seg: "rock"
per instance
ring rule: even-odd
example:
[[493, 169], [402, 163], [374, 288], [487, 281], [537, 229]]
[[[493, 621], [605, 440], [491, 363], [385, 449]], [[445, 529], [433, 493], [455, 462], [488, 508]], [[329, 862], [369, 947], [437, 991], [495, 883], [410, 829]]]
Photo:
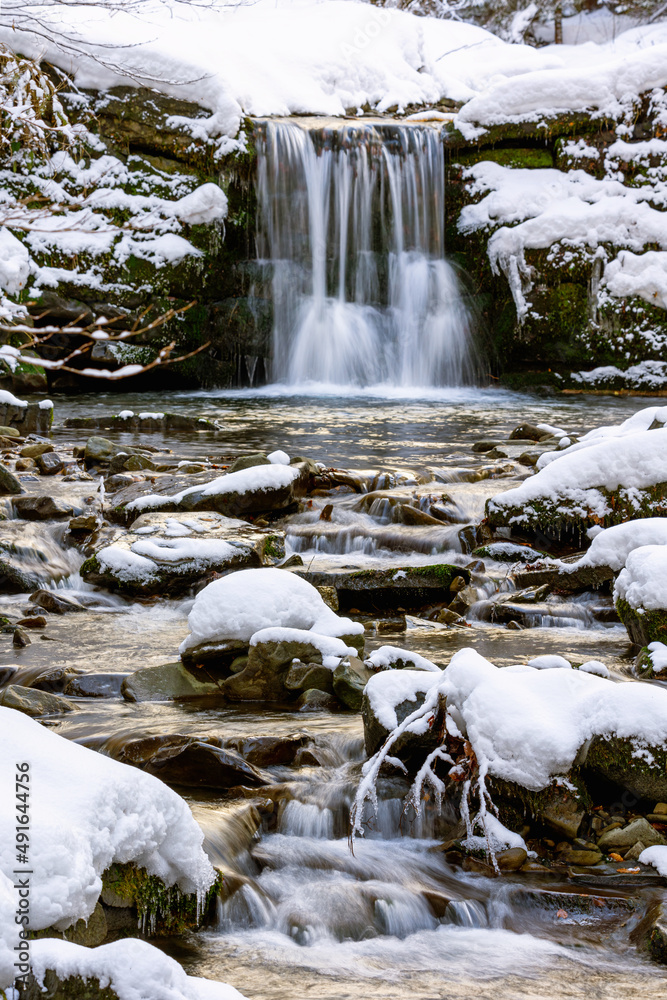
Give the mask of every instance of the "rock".
[[[397, 700], [400, 696], [394, 692], [397, 671], [387, 670], [375, 675], [369, 682], [364, 691], [361, 710], [364, 727], [364, 736], [366, 752], [369, 757], [375, 754], [384, 743], [391, 730], [379, 719], [374, 710], [371, 687], [379, 684], [384, 701], [385, 691], [392, 701], [398, 725], [419, 708], [425, 700], [426, 692], [433, 684], [433, 676], [430, 672], [410, 670], [403, 672], [410, 677], [410, 687], [413, 697], [407, 697], [403, 700]], [[392, 746], [392, 756], [398, 757], [410, 769], [416, 770], [423, 764], [424, 758], [442, 742], [445, 710], [444, 702], [438, 706], [433, 723], [424, 733], [403, 733]]]
[[515, 439], [538, 441], [545, 436], [545, 431], [537, 427], [537, 426], [528, 423], [517, 426], [510, 434], [508, 440], [517, 440]]
[[35, 442], [26, 444], [20, 451], [20, 457], [25, 458], [35, 459], [46, 453], [55, 451], [52, 443], [47, 441], [43, 441], [41, 442]]
[[422, 525], [442, 527], [442, 521], [430, 514], [418, 508], [408, 504], [398, 504], [394, 509], [394, 519], [396, 523], [401, 523], [407, 525], [418, 526]]
[[225, 747], [233, 749], [238, 753], [249, 763], [257, 767], [264, 767], [294, 764], [297, 755], [311, 737], [304, 733], [296, 733], [285, 736], [263, 736], [241, 737], [225, 741]]
[[64, 461], [55, 451], [49, 451], [38, 456], [35, 460], [42, 475], [53, 475], [58, 473], [64, 468]]
[[[331, 586], [318, 586], [317, 589], [325, 604], [329, 607], [336, 613], [340, 611], [340, 606], [336, 589]], [[288, 559], [281, 563], [281, 568], [285, 568], [290, 565], [303, 565], [303, 560], [299, 557], [299, 563], [291, 563]]]
[[105, 913], [102, 904], [98, 901], [93, 912], [86, 920], [80, 919], [72, 926], [66, 929], [63, 933], [65, 940], [84, 947], [93, 948], [103, 944], [107, 936], [108, 931]]
[[218, 737], [199, 739], [195, 737], [180, 735], [156, 736], [126, 742], [113, 755], [116, 759], [139, 768], [160, 778], [167, 783], [192, 787], [224, 789], [238, 785], [249, 787], [258, 787], [269, 784], [271, 780], [232, 749], [223, 748]]
[[578, 792], [574, 792], [564, 786], [549, 789], [546, 801], [540, 808], [540, 817], [546, 824], [559, 833], [570, 839], [574, 839], [577, 835], [586, 811]]
[[261, 566], [284, 556], [284, 535], [282, 531], [260, 529], [241, 520], [227, 517], [213, 512], [177, 516], [166, 513], [145, 513], [134, 521], [128, 533], [99, 548], [83, 565], [80, 572], [84, 579], [99, 586], [142, 596], [157, 594], [171, 595], [183, 592], [214, 574], [225, 574], [232, 570]]
[[101, 464], [108, 464], [120, 449], [128, 453], [132, 452], [132, 448], [122, 448], [109, 439], [97, 436], [89, 437], [86, 443], [84, 455], [86, 466]]
[[122, 414], [108, 414], [101, 416], [77, 417], [64, 419], [63, 426], [69, 428], [96, 430], [120, 430], [125, 432], [158, 433], [167, 434], [173, 432], [214, 432], [220, 430], [219, 424], [204, 418], [194, 418], [174, 413], [142, 413], [138, 414], [124, 410]]
[[[638, 799], [661, 799], [667, 796], [667, 748], [662, 745], [637, 746], [633, 740], [628, 738], [596, 736], [592, 741], [582, 762], [584, 773], [603, 778], [629, 791]], [[637, 749], [641, 749], [641, 755], [637, 754]]]
[[220, 682], [203, 671], [199, 677], [189, 670], [180, 661], [163, 665], [143, 668], [125, 677], [121, 685], [122, 696], [129, 702], [181, 700], [196, 698], [219, 696], [222, 692]]
[[631, 935], [631, 939], [639, 944], [650, 956], [655, 961], [661, 964], [667, 965], [667, 902], [661, 901], [654, 901], [645, 916]]
[[231, 473], [244, 469], [255, 467], [262, 465], [269, 465], [271, 464], [265, 454], [261, 453], [252, 454], [238, 457], [229, 467], [227, 471]]
[[642, 853], [648, 845], [646, 845], [641, 841], [639, 841], [623, 855], [625, 861], [637, 861]]
[[86, 610], [79, 602], [72, 598], [66, 596], [61, 592], [57, 594], [48, 590], [40, 589], [32, 593], [29, 598], [32, 603], [52, 613], [61, 614], [76, 612], [82, 612]]
[[71, 677], [67, 682], [64, 689], [64, 694], [68, 696], [100, 698], [120, 698], [122, 694], [121, 690], [123, 682], [129, 675], [121, 673], [89, 673]]
[[79, 515], [71, 519], [69, 523], [69, 530], [74, 533], [89, 534], [95, 531], [99, 524], [98, 516], [94, 514]]
[[16, 429], [20, 435], [48, 433], [53, 419], [53, 405], [48, 399], [35, 403], [29, 403], [14, 398], [14, 402], [0, 402], [0, 425]]
[[333, 681], [333, 674], [331, 670], [321, 665], [314, 663], [305, 663], [297, 662], [292, 663], [284, 679], [284, 687], [289, 691], [299, 692], [311, 688], [316, 688], [330, 694], [334, 694]]
[[642, 817], [641, 817], [622, 828], [608, 831], [599, 838], [598, 844], [601, 849], [620, 847], [632, 847], [640, 841], [646, 846], [663, 845], [667, 844], [667, 840]]
[[54, 519], [59, 519], [72, 516], [73, 510], [72, 506], [48, 496], [25, 495], [12, 500], [12, 506], [16, 517], [26, 520], [36, 521]]
[[21, 495], [24, 491], [19, 481], [4, 465], [0, 464], [0, 495]]
[[9, 685], [0, 691], [0, 705], [20, 711], [30, 716], [37, 717], [45, 715], [60, 714], [73, 711], [75, 707], [72, 703], [62, 696], [17, 685]]
[[363, 570], [337, 570], [317, 572], [304, 571], [298, 574], [317, 587], [326, 586], [334, 587], [337, 593], [340, 607], [343, 612], [355, 608], [361, 611], [384, 611], [401, 607], [405, 609], [416, 609], [430, 603], [449, 603], [454, 595], [451, 589], [452, 581], [461, 576], [466, 584], [470, 579], [470, 572], [462, 567], [446, 564], [431, 564], [433, 565], [400, 567], [384, 570], [377, 569]]
[[571, 849], [563, 854], [562, 859], [568, 865], [588, 867], [598, 864], [602, 861], [602, 855], [597, 851]]
[[297, 701], [296, 706], [299, 712], [319, 712], [321, 711], [334, 712], [340, 709], [340, 704], [337, 698], [317, 689], [310, 689], [303, 692]]
[[525, 863], [528, 856], [526, 851], [522, 848], [512, 848], [499, 852], [496, 857], [497, 863], [501, 871], [518, 871]]
[[305, 640], [287, 639], [282, 641], [269, 641], [259, 642], [249, 647], [248, 663], [244, 670], [225, 680], [222, 685], [226, 697], [233, 701], [256, 701], [283, 702], [289, 700], [295, 688], [287, 689], [285, 683], [287, 676], [291, 669], [293, 660], [298, 660], [309, 667], [322, 662], [322, 656], [318, 646]]
[[22, 628], [43, 629], [47, 626], [46, 618], [42, 616], [38, 616], [34, 617], [29, 617], [21, 619], [17, 622], [17, 626]]
[[0, 437], [14, 438], [18, 438], [21, 436], [18, 430], [14, 427], [4, 426], [0, 426]]
[[27, 458], [19, 458], [15, 464], [15, 472], [27, 472], [38, 471], [37, 463], [33, 459]]
[[335, 694], [346, 707], [356, 712], [361, 711], [364, 689], [372, 674], [364, 665], [360, 659], [355, 657], [347, 657], [335, 669], [333, 673], [333, 689]]
[[31, 644], [31, 640], [25, 629], [18, 627], [14, 630], [13, 637], [13, 644], [15, 647], [22, 648], [26, 647]]
[[500, 443], [495, 441], [488, 441], [480, 441], [473, 444], [471, 449], [473, 453], [485, 453], [492, 452], [500, 446]]

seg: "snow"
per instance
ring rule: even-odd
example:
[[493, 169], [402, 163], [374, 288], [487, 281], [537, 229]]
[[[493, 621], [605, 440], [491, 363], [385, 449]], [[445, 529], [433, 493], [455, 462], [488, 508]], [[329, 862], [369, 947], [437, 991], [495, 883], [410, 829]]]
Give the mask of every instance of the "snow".
[[0, 390], [0, 405], [8, 405], [20, 408], [24, 408], [28, 406], [27, 401], [20, 400], [7, 390]]
[[605, 678], [610, 678], [611, 674], [608, 668], [600, 661], [594, 660], [590, 660], [581, 664], [578, 669], [581, 671], [599, 676]]
[[[30, 763], [30, 806], [31, 930], [55, 926], [60, 929], [92, 914], [102, 888], [101, 875], [113, 862], [133, 862], [170, 885], [177, 883], [183, 891], [203, 895], [213, 881], [214, 872], [202, 849], [203, 835], [184, 800], [155, 777], [62, 738], [21, 713], [0, 706], [0, 769], [3, 789], [14, 787], [15, 761]], [[16, 866], [14, 855], [15, 799], [6, 793], [0, 803], [0, 871], [9, 876]]]
[[653, 866], [662, 875], [667, 877], [667, 846], [652, 846], [644, 850], [639, 856], [638, 861], [642, 864]]
[[371, 652], [366, 662], [375, 670], [385, 670], [392, 669], [399, 660], [409, 664], [413, 669], [432, 672], [441, 670], [434, 663], [417, 653], [389, 645], [384, 645]]
[[605, 387], [619, 380], [623, 384], [627, 384], [634, 388], [651, 390], [664, 388], [667, 381], [667, 363], [662, 361], [648, 360], [632, 366], [623, 371], [614, 366], [601, 366], [589, 371], [581, 371], [572, 373], [571, 377], [573, 381], [587, 385]]
[[599, 567], [608, 567], [617, 574], [625, 566], [628, 556], [634, 549], [649, 545], [667, 545], [667, 518], [656, 517], [633, 520], [601, 530], [594, 537], [590, 547], [582, 558], [573, 564], [564, 564], [563, 572], [571, 571], [575, 572], [584, 566]]
[[572, 669], [571, 664], [568, 660], [561, 656], [556, 654], [543, 654], [535, 657], [528, 661], [527, 665], [539, 669]]
[[625, 567], [618, 576], [614, 589], [614, 600], [623, 599], [634, 609], [657, 610], [667, 609], [667, 545], [645, 545], [631, 551], [627, 557]]
[[418, 697], [425, 694], [438, 684], [443, 675], [443, 671], [438, 671], [437, 675], [430, 671], [420, 670], [387, 670], [379, 673], [370, 678], [365, 688], [366, 693], [372, 713], [386, 730], [394, 730], [398, 724], [396, 709], [403, 702], [417, 702]]
[[469, 836], [461, 843], [470, 850], [487, 850], [489, 840], [495, 852], [508, 848], [521, 848], [529, 853], [526, 843], [521, 835], [508, 829], [492, 814], [486, 814], [483, 819], [479, 818], [478, 822], [484, 830], [485, 836]]
[[250, 640], [250, 646], [255, 646], [262, 643], [303, 642], [314, 646], [321, 652], [323, 667], [333, 670], [345, 656], [358, 656], [356, 648], [347, 646], [343, 641], [333, 636], [323, 635], [311, 630], [275, 626], [262, 629], [253, 634]]
[[0, 870], [0, 991], [13, 983], [17, 971], [14, 967], [14, 962], [18, 960], [14, 949], [19, 943], [19, 928], [15, 922], [15, 915], [17, 907], [17, 893], [13, 886], [15, 882]]
[[159, 507], [168, 502], [177, 505], [184, 499], [195, 492], [204, 496], [213, 496], [237, 493], [241, 494], [251, 492], [280, 489], [291, 485], [299, 476], [299, 469], [279, 464], [273, 464], [253, 467], [226, 474], [206, 484], [191, 486], [175, 494], [164, 495], [152, 494], [138, 498], [127, 505], [127, 512], [143, 511]]
[[628, 435], [644, 431], [661, 429], [667, 422], [667, 406], [651, 406], [639, 410], [620, 424], [601, 426], [590, 431], [584, 435], [576, 442], [568, 447], [565, 452], [557, 452], [545, 453], [538, 459], [537, 466], [539, 471], [549, 464], [573, 453], [600, 443], [608, 439], [614, 439], [623, 438]]
[[31, 942], [32, 972], [43, 988], [45, 973], [53, 969], [61, 980], [76, 977], [99, 980], [100, 988], [111, 987], [120, 1000], [244, 1000], [241, 994], [231, 986], [210, 980], [187, 976], [179, 964], [162, 951], [145, 941], [134, 939], [123, 939], [95, 948], [88, 948], [62, 940], [45, 939]]
[[228, 205], [227, 198], [221, 188], [216, 184], [210, 182], [202, 185], [188, 195], [183, 197], [173, 204], [172, 213], [182, 221], [190, 225], [208, 224], [214, 222], [223, 220], [227, 216]]
[[667, 692], [648, 685], [630, 682], [617, 683], [586, 672], [570, 670], [520, 670], [500, 669], [469, 647], [454, 654], [438, 688], [446, 697], [449, 712], [455, 712], [463, 722], [481, 767], [488, 766], [488, 773], [536, 790], [546, 787], [554, 777], [568, 772], [582, 746], [595, 735], [615, 735], [650, 744], [662, 744], [667, 737]]
[[641, 254], [636, 254], [629, 251], [622, 250], [616, 259], [605, 265], [603, 283], [611, 294], [617, 297], [638, 296], [653, 305], [667, 309], [667, 252], [654, 250]]
[[0, 230], [0, 287], [10, 294], [16, 295], [24, 288], [30, 273], [30, 258], [27, 250], [23, 245], [4, 225]]
[[228, 640], [250, 641], [255, 634], [263, 629], [277, 627], [310, 630], [323, 635], [336, 637], [363, 634], [363, 625], [338, 616], [326, 605], [316, 588], [301, 578], [287, 571], [274, 568], [261, 568], [250, 570], [243, 570], [208, 584], [197, 596], [188, 618], [191, 633], [180, 646], [181, 655], [199, 644]]
[[[343, 0], [306, 3], [295, 0], [261, 0], [247, 7], [214, 0], [207, 4], [144, 2], [141, 19], [115, 7], [111, 18], [108, 3], [72, 5], [54, 10], [42, 6], [41, 16], [51, 28], [39, 35], [7, 21], [0, 31], [0, 38], [29, 56], [45, 57], [70, 71], [74, 68], [69, 50], [57, 47], [57, 33], [69, 30], [76, 36], [80, 51], [74, 67], [78, 86], [98, 88], [128, 84], [128, 77], [174, 96], [199, 102], [211, 115], [193, 119], [174, 116], [170, 122], [222, 151], [231, 149], [244, 115], [259, 116], [301, 114], [342, 115], [368, 105], [380, 112], [414, 105], [430, 107], [442, 98], [466, 102], [453, 123], [470, 137], [496, 122], [594, 108], [611, 115], [625, 109], [628, 95], [667, 84], [667, 31], [662, 23], [636, 28], [617, 37], [598, 30], [594, 37], [611, 39], [600, 44], [546, 46], [538, 49], [522, 44], [508, 44], [485, 30], [460, 21], [417, 16], [403, 11]], [[104, 57], [104, 47], [117, 45], [111, 60]]]
[[659, 641], [654, 641], [648, 645], [648, 648], [654, 673], [658, 674], [667, 670], [667, 646]]
[[547, 500], [551, 502], [569, 504], [572, 512], [587, 516], [588, 512], [601, 519], [611, 513], [607, 500], [598, 488], [605, 488], [610, 491], [621, 489], [626, 490], [625, 498], [639, 510], [641, 490], [667, 481], [667, 428], [663, 428], [649, 431], [630, 432], [621, 448], [615, 434], [598, 442], [582, 440], [565, 451], [547, 456], [551, 461], [543, 463], [539, 471], [516, 488], [492, 498], [489, 502], [489, 512], [495, 512], [511, 506], [524, 508], [523, 512], [513, 517], [512, 521], [518, 523], [526, 519], [530, 512], [525, 509], [534, 502]]
[[[472, 195], [484, 195], [477, 203], [465, 206], [459, 215], [458, 228], [464, 234], [502, 224], [488, 240], [487, 252], [494, 273], [503, 272], [508, 279], [520, 320], [526, 317], [529, 307], [526, 297], [532, 286], [531, 274], [525, 259], [525, 250], [551, 248], [560, 241], [569, 248], [578, 247], [594, 251], [606, 243], [640, 253], [649, 243], [662, 248], [659, 254], [623, 254], [605, 267], [603, 282], [613, 295], [638, 294], [659, 305], [667, 291], [667, 276], [663, 268], [667, 239], [663, 211], [667, 194], [661, 187], [643, 186], [627, 187], [618, 179], [597, 179], [583, 170], [519, 169], [484, 160], [465, 169], [463, 174]], [[667, 55], [665, 45], [663, 61]]]
[[290, 458], [284, 451], [280, 450], [276, 450], [267, 456], [269, 462], [273, 464], [288, 465], [290, 464]]

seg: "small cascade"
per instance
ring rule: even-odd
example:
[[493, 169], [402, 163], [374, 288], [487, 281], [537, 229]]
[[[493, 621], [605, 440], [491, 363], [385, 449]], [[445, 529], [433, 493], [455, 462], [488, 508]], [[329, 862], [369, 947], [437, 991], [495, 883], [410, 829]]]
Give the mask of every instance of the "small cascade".
[[274, 314], [273, 337], [273, 379], [293, 384], [312, 382], [338, 385], [453, 386], [471, 382], [474, 374], [469, 317], [453, 267], [445, 258], [445, 154], [437, 131], [432, 126], [411, 124], [357, 124], [331, 128], [306, 128], [294, 123], [265, 122], [259, 132], [257, 191], [259, 211], [258, 256], [270, 268]]

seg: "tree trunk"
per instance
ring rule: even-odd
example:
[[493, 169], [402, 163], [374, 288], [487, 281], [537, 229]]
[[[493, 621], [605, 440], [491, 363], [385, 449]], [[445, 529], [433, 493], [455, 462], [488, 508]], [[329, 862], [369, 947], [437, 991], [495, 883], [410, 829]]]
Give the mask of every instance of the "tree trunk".
[[562, 8], [560, 3], [555, 7], [554, 14], [554, 40], [555, 44], [563, 44]]

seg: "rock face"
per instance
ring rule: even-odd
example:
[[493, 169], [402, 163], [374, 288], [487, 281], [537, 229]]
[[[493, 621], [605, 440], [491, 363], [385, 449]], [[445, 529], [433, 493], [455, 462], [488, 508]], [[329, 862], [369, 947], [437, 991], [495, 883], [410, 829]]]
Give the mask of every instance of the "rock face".
[[167, 434], [176, 432], [215, 432], [220, 430], [219, 425], [205, 418], [194, 418], [175, 413], [156, 413], [124, 411], [119, 414], [107, 414], [102, 416], [74, 417], [65, 419], [63, 426], [70, 429], [109, 430], [133, 433], [156, 433]]
[[47, 400], [36, 403], [29, 403], [16, 398], [10, 393], [4, 390], [0, 390], [0, 425], [14, 428], [20, 435], [24, 436], [32, 433], [41, 434], [49, 432], [53, 418], [53, 404]]
[[662, 746], [651, 746], [642, 748], [637, 742], [627, 738], [598, 736], [592, 742], [587, 752], [584, 764], [585, 772], [600, 776], [629, 791], [638, 799], [651, 799], [663, 802], [667, 797], [667, 749]]
[[143, 514], [134, 521], [129, 532], [99, 550], [85, 562], [81, 569], [81, 576], [91, 583], [137, 595], [174, 594], [184, 591], [214, 574], [223, 574], [232, 570], [262, 565], [284, 557], [284, 536], [282, 531], [268, 531], [256, 528], [246, 522], [211, 512], [207, 513], [173, 516], [163, 513]]

